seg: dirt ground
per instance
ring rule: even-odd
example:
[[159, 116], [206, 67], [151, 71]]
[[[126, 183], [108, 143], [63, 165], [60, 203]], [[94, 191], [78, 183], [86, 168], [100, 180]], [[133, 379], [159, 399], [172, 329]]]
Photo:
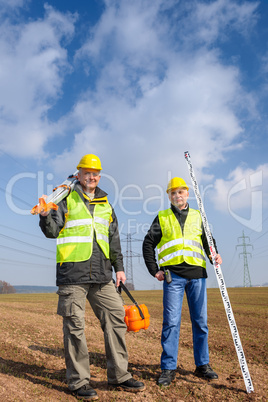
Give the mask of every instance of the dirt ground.
[[[140, 304], [146, 304], [150, 314], [150, 325], [148, 329], [137, 332], [127, 332], [126, 337], [129, 354], [129, 369], [135, 378], [143, 381], [146, 385], [146, 390], [137, 394], [122, 391], [108, 390], [107, 383], [103, 336], [99, 324], [88, 306], [86, 316], [86, 332], [91, 368], [91, 384], [97, 390], [100, 401], [199, 401], [268, 401], [267, 337], [268, 327], [267, 322], [268, 288], [231, 288], [228, 292], [254, 388], [254, 393], [247, 394], [219, 290], [215, 289], [208, 289], [209, 333], [210, 361], [213, 368], [219, 375], [218, 381], [207, 381], [196, 377], [192, 374], [195, 368], [193, 358], [191, 329], [187, 305], [184, 302], [176, 379], [168, 388], [161, 388], [156, 384], [160, 373], [159, 363], [161, 352], [160, 340], [162, 320], [162, 291], [136, 291], [132, 294]], [[1, 316], [0, 337], [0, 401], [74, 401], [77, 399], [68, 391], [65, 381], [65, 368], [62, 338], [62, 318], [56, 315], [57, 298], [56, 294], [45, 294], [23, 295], [16, 294], [12, 295], [0, 295], [0, 312]], [[132, 304], [125, 295], [124, 298], [127, 304]]]

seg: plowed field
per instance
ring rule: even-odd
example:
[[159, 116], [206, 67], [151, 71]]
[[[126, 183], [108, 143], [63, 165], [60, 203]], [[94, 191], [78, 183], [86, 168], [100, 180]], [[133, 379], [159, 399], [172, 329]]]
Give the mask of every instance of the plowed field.
[[[156, 382], [160, 372], [159, 364], [161, 351], [160, 339], [162, 320], [162, 291], [138, 291], [132, 292], [138, 303], [147, 305], [151, 316], [149, 329], [136, 333], [130, 332], [126, 334], [129, 356], [129, 369], [135, 378], [144, 381], [147, 389], [143, 392], [135, 394], [107, 389], [106, 364], [102, 331], [89, 306], [86, 313], [86, 332], [91, 368], [92, 386], [97, 390], [100, 401], [195, 401], [199, 400], [210, 401], [263, 401], [268, 400], [267, 336], [268, 330], [267, 320], [268, 288], [230, 288], [228, 292], [253, 384], [255, 393], [247, 394], [219, 290], [215, 289], [208, 289], [209, 335], [210, 361], [213, 368], [219, 375], [218, 381], [207, 381], [196, 377], [192, 374], [195, 368], [193, 359], [191, 326], [186, 302], [184, 303], [176, 380], [167, 388], [160, 388]], [[65, 381], [65, 368], [62, 335], [62, 318], [56, 315], [57, 294], [41, 294], [25, 295], [15, 294], [13, 295], [0, 295], [0, 401], [73, 401], [77, 399], [68, 391]], [[132, 303], [123, 295], [127, 305]]]

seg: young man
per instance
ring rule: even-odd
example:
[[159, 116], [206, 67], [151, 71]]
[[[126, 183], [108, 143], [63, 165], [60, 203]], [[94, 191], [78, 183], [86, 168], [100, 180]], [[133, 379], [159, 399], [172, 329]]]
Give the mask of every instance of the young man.
[[116, 286], [125, 281], [126, 277], [124, 272], [117, 218], [114, 211], [107, 198], [107, 194], [98, 187], [100, 179], [101, 163], [98, 157], [91, 153], [82, 157], [77, 167], [79, 181], [69, 195], [58, 204], [58, 211], [40, 212], [40, 227], [47, 238], [57, 238], [57, 282], [59, 299], [57, 313], [63, 317], [64, 344], [66, 367], [66, 376], [69, 389], [79, 398], [94, 400], [98, 399], [97, 392], [89, 385], [90, 377], [90, 371], [88, 351], [84, 330], [85, 303], [87, 299], [100, 322], [104, 335], [107, 364], [108, 386], [135, 392], [145, 390], [144, 384], [133, 379], [128, 370], [128, 356], [125, 341], [126, 326], [124, 320], [125, 312], [123, 307], [122, 300], [116, 290], [112, 280], [112, 265], [116, 274]]
[[[164, 282], [163, 287], [163, 323], [161, 341], [162, 346], [161, 367], [162, 372], [158, 381], [159, 385], [168, 386], [175, 377], [177, 362], [181, 317], [181, 312], [184, 293], [186, 293], [192, 324], [194, 357], [196, 366], [195, 375], [209, 379], [217, 379], [218, 375], [213, 371], [209, 364], [207, 313], [206, 278], [207, 278], [205, 252], [209, 257], [209, 248], [201, 220], [200, 212], [190, 208], [188, 203], [189, 189], [185, 182], [182, 178], [175, 177], [168, 182], [167, 192], [171, 204], [169, 209], [160, 212], [153, 222], [143, 242], [143, 254], [146, 266], [151, 274], [158, 280]], [[166, 275], [170, 271], [172, 282], [164, 281]], [[158, 251], [158, 258], [159, 270], [155, 256], [156, 246]], [[221, 265], [221, 256], [217, 253], [216, 260]]]

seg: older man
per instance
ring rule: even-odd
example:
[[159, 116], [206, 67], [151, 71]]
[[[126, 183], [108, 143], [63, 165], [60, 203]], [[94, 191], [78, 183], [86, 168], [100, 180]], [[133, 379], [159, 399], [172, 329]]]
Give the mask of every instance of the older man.
[[[207, 379], [217, 379], [218, 375], [213, 371], [209, 364], [206, 281], [207, 276], [205, 252], [209, 257], [209, 248], [203, 228], [200, 212], [190, 208], [188, 203], [189, 189], [185, 182], [182, 178], [176, 177], [169, 181], [167, 188], [168, 197], [171, 203], [170, 208], [159, 212], [158, 216], [154, 220], [143, 242], [143, 254], [146, 265], [151, 275], [160, 281], [164, 281], [163, 288], [163, 323], [161, 341], [162, 345], [161, 366], [162, 372], [158, 381], [158, 385], [167, 386], [175, 379], [176, 372], [181, 318], [181, 312], [184, 293], [186, 293], [192, 325], [194, 357], [196, 368], [194, 374]], [[221, 265], [222, 259], [218, 253], [215, 260]], [[155, 256], [155, 250], [156, 246], [158, 251], [158, 265]]]
[[133, 379], [128, 370], [128, 356], [125, 341], [126, 326], [124, 320], [125, 313], [120, 295], [116, 291], [112, 278], [112, 265], [116, 274], [116, 285], [119, 286], [120, 281], [125, 282], [126, 278], [124, 270], [116, 215], [107, 198], [107, 193], [98, 187], [100, 179], [101, 163], [98, 157], [92, 154], [86, 154], [80, 161], [77, 167], [79, 181], [69, 195], [59, 203], [57, 211], [41, 211], [40, 216], [40, 227], [47, 238], [57, 238], [57, 282], [59, 299], [57, 313], [63, 317], [64, 344], [66, 367], [66, 375], [69, 388], [77, 397], [89, 400], [98, 400], [97, 392], [90, 386], [90, 371], [88, 351], [84, 330], [85, 303], [87, 299], [100, 322], [104, 335], [107, 364], [107, 371], [108, 383], [109, 387], [135, 392], [145, 390], [144, 384]]

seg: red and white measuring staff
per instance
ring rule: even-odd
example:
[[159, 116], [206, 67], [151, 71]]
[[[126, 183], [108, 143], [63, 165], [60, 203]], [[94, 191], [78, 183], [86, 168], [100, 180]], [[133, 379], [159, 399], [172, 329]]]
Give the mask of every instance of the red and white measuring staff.
[[240, 366], [243, 376], [247, 392], [249, 393], [254, 392], [254, 390], [252, 382], [244, 353], [240, 339], [234, 316], [225, 283], [222, 273], [220, 265], [215, 261], [216, 252], [212, 236], [207, 219], [203, 205], [197, 182], [194, 172], [192, 164], [190, 158], [189, 152], [185, 152], [184, 154], [188, 165], [189, 171], [198, 205], [200, 211], [205, 232], [209, 246], [216, 275], [221, 294], [230, 328], [239, 362]]

